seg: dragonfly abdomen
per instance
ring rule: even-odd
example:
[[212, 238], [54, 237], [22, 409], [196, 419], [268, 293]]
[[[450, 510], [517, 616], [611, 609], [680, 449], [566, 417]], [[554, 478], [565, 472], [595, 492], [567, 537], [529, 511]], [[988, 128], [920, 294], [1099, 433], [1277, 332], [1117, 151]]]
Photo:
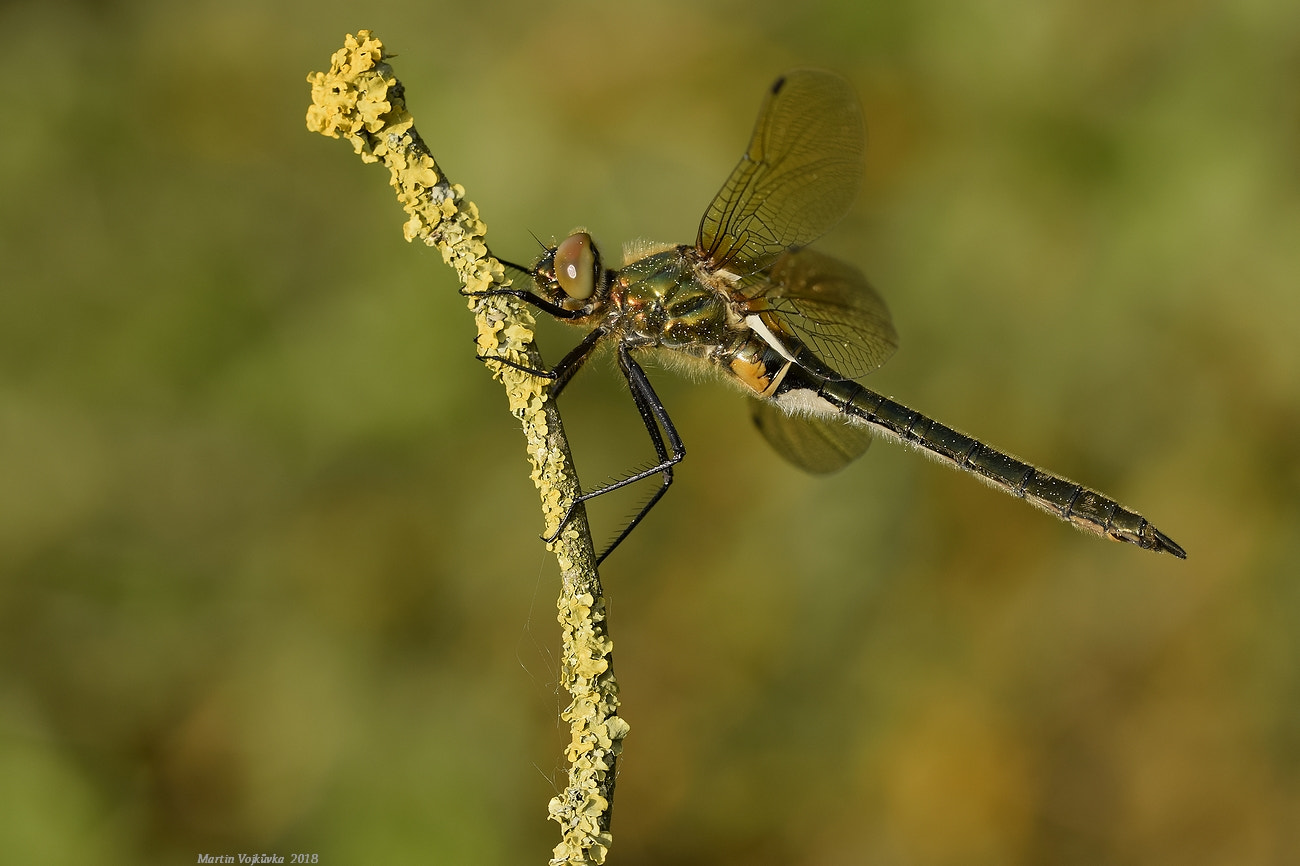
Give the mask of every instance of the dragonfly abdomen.
[[954, 467], [970, 473], [990, 484], [1090, 533], [1185, 558], [1183, 549], [1142, 517], [1107, 496], [1022, 461], [853, 382], [826, 380], [817, 388], [817, 396], [848, 417], [869, 427], [874, 434], [896, 439]]

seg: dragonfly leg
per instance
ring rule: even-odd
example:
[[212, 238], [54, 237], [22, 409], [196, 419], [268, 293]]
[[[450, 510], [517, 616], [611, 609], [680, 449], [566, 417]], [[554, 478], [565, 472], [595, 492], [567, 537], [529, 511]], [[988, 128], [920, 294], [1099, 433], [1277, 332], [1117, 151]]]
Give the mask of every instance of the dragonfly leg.
[[673, 467], [685, 457], [684, 445], [664, 406], [651, 385], [643, 369], [631, 356], [628, 348], [621, 343], [618, 348], [619, 366], [629, 384], [631, 393], [659, 459], [658, 464], [612, 483], [580, 495], [573, 501], [555, 533], [542, 539], [548, 543], [555, 540], [567, 525], [578, 507], [597, 497], [622, 488], [658, 474], [662, 474], [662, 484], [622, 531], [597, 559], [597, 565], [601, 564], [629, 535], [666, 493], [673, 480]]
[[[581, 317], [581, 312], [567, 309], [552, 302], [532, 291], [516, 288], [495, 288], [482, 291], [470, 291], [462, 286], [458, 293], [467, 298], [484, 298], [504, 296], [512, 297], [529, 304], [559, 319], [573, 319]], [[520, 274], [520, 278], [526, 277], [530, 283], [534, 281], [534, 274], [531, 270], [498, 258], [505, 265]]]
[[476, 354], [476, 358], [485, 362], [490, 361], [499, 363], [532, 375], [552, 381], [548, 394], [552, 399], [556, 398], [585, 362], [600, 339], [606, 332], [601, 328], [595, 328], [559, 362], [550, 370], [533, 368], [500, 356]]
[[556, 376], [554, 370], [538, 369], [511, 360], [506, 357], [476, 353], [475, 358], [484, 362], [495, 362], [531, 375], [544, 379], [553, 380]]
[[540, 309], [552, 316], [561, 319], [576, 319], [586, 314], [581, 311], [576, 311], [567, 309], [551, 302], [533, 292], [522, 289], [504, 288], [481, 291], [469, 291], [462, 288], [459, 293], [466, 298], [484, 298], [506, 296], [513, 297]]

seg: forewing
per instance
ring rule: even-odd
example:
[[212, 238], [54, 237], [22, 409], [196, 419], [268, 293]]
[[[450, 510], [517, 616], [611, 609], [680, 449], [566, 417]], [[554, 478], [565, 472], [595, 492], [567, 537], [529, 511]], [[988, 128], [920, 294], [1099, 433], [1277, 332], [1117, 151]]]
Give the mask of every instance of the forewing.
[[762, 106], [748, 149], [704, 214], [697, 237], [697, 248], [715, 267], [724, 267], [743, 277], [768, 266], [785, 250], [810, 243], [839, 221], [856, 197], [862, 176], [865, 132], [860, 104], [849, 82], [829, 71], [804, 69], [790, 72], [773, 83]]
[[865, 429], [835, 418], [788, 414], [768, 401], [752, 400], [754, 424], [777, 453], [796, 466], [811, 474], [826, 474], [837, 471], [862, 456], [870, 444], [871, 436]]
[[897, 348], [898, 340], [887, 305], [858, 269], [834, 258], [808, 249], [790, 251], [780, 257], [767, 275], [767, 282], [754, 285], [755, 301], [764, 300], [767, 307], [776, 312], [817, 356], [844, 378], [855, 380], [883, 364]]

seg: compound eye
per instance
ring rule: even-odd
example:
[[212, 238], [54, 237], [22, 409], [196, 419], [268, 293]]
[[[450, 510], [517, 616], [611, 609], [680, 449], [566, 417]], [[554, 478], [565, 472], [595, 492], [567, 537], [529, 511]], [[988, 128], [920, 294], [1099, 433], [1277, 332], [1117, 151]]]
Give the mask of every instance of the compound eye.
[[592, 296], [596, 287], [597, 279], [598, 259], [590, 235], [584, 232], [578, 232], [569, 236], [558, 245], [554, 256], [555, 278], [561, 288], [568, 297], [577, 300], [586, 300]]

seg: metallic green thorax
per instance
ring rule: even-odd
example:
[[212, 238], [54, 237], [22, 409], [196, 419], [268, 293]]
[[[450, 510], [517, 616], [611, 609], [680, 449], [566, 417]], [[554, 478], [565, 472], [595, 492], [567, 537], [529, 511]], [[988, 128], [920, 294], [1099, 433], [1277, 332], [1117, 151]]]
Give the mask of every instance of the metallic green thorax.
[[605, 314], [607, 320], [616, 315], [619, 329], [635, 345], [675, 350], [706, 360], [717, 361], [747, 335], [742, 315], [733, 301], [703, 282], [688, 247], [676, 247], [629, 263], [617, 273], [609, 290], [609, 309]]

